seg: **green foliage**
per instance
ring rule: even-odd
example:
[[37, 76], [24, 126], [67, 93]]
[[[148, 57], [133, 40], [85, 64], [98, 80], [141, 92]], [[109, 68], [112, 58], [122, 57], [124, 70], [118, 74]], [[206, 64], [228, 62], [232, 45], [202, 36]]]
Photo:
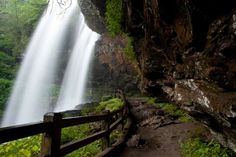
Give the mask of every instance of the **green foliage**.
[[40, 152], [41, 140], [41, 136], [39, 135], [35, 136], [33, 136], [31, 137], [18, 140], [9, 142], [1, 145], [0, 150], [0, 156], [3, 157], [32, 157], [37, 156]]
[[106, 0], [106, 21], [108, 30], [110, 35], [114, 36], [121, 33], [122, 32], [121, 25], [122, 15], [123, 17], [122, 12], [123, 14], [122, 7], [122, 0]]
[[31, 34], [38, 19], [48, 1], [44, 0], [29, 0], [25, 1], [13, 0], [9, 0], [4, 3], [6, 4], [0, 6], [0, 24], [1, 22], [0, 29], [0, 48], [6, 50], [10, 54], [17, 58], [18, 58], [22, 55], [21, 54], [25, 48]]
[[148, 97], [144, 99], [147, 99], [147, 103], [150, 104], [154, 105], [155, 106], [159, 107], [159, 104], [157, 99], [153, 97]]
[[68, 157], [93, 157], [97, 154], [98, 154], [101, 149], [101, 141], [99, 140], [96, 141], [88, 145], [81, 148], [80, 149], [73, 152], [65, 156]]
[[9, 79], [13, 79], [15, 76], [16, 71], [14, 58], [5, 53], [0, 51], [0, 70], [1, 68], [0, 74], [0, 78]]
[[98, 104], [100, 105], [96, 107], [96, 111], [100, 111], [99, 112], [104, 110], [108, 110], [112, 112], [113, 111], [117, 110], [123, 107], [124, 104], [121, 99], [117, 98], [112, 98], [114, 99], [110, 99], [106, 101], [103, 101]]
[[184, 156], [185, 157], [233, 157], [233, 153], [228, 149], [227, 148], [223, 148], [220, 144], [214, 141], [206, 142], [205, 142], [199, 138], [191, 138], [185, 141], [185, 142], [181, 144], [181, 149]]
[[133, 45], [133, 38], [129, 36], [126, 34], [122, 35], [124, 36], [126, 40], [127, 40], [126, 45], [124, 49], [124, 52], [127, 57], [131, 60], [133, 61], [137, 59], [136, 58]]
[[[61, 143], [64, 144], [68, 142], [74, 141], [75, 140], [84, 138], [91, 134], [91, 126], [88, 124], [82, 124], [84, 125], [75, 126], [62, 129], [62, 132]], [[69, 157], [73, 157], [77, 156], [84, 157], [91, 157], [97, 154], [101, 149], [101, 144], [100, 140], [98, 140], [94, 142], [75, 151], [65, 156]]]
[[83, 106], [81, 109], [81, 116], [85, 116], [93, 114], [95, 112], [97, 105], [98, 107], [98, 102], [94, 102], [88, 105]]
[[13, 82], [5, 79], [0, 79], [0, 110], [3, 110], [5, 105], [6, 104], [11, 91], [12, 83]]
[[[0, 151], [0, 156], [3, 157], [30, 157], [34, 157], [39, 155], [41, 146], [41, 135], [36, 135], [38, 136], [34, 136], [14, 141], [9, 142], [2, 145], [1, 144]], [[77, 139], [81, 139], [88, 136], [91, 132], [91, 128], [89, 124], [82, 124], [84, 125], [70, 127], [62, 129], [61, 144], [65, 144], [65, 143], [73, 141]], [[101, 141], [99, 140], [90, 144], [75, 151], [70, 154], [66, 155], [66, 156], [70, 157], [74, 157], [78, 156], [83, 157], [91, 157], [97, 154], [101, 149]]]
[[62, 130], [61, 143], [64, 144], [68, 142], [88, 136], [91, 131], [91, 128], [89, 124], [84, 124], [82, 125], [76, 126], [64, 128]]
[[156, 98], [148, 98], [148, 102], [147, 100], [148, 103], [153, 105], [159, 108], [161, 108], [166, 112], [172, 115], [178, 116], [181, 123], [182, 122], [188, 122], [193, 120], [194, 119], [185, 112], [185, 111], [178, 109], [175, 105], [167, 103], [162, 103], [158, 102]]
[[116, 142], [118, 138], [119, 139], [123, 136], [123, 132], [116, 129], [116, 130], [113, 131], [110, 135], [110, 143], [112, 144]]

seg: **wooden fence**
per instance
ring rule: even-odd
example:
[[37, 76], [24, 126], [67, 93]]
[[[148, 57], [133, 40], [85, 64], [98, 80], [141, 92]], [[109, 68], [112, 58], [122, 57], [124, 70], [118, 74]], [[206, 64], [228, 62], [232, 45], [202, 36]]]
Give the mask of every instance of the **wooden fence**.
[[[102, 149], [107, 149], [110, 145], [110, 134], [113, 130], [117, 128], [118, 125], [122, 125], [122, 130], [124, 127], [124, 121], [127, 117], [129, 113], [129, 110], [127, 106], [126, 100], [123, 94], [117, 95], [122, 98], [125, 104], [124, 107], [119, 110], [113, 112], [105, 111], [100, 115], [86, 116], [74, 117], [62, 118], [62, 113], [49, 113], [44, 116], [44, 120], [43, 122], [26, 125], [21, 125], [3, 128], [0, 129], [0, 144], [14, 140], [39, 134], [43, 133], [41, 146], [41, 150], [40, 157], [59, 157], [70, 153], [97, 140], [102, 139]], [[61, 145], [61, 132], [62, 128], [64, 128], [93, 122], [97, 122], [102, 120], [102, 126], [101, 131], [95, 133], [83, 139], [82, 139]]]

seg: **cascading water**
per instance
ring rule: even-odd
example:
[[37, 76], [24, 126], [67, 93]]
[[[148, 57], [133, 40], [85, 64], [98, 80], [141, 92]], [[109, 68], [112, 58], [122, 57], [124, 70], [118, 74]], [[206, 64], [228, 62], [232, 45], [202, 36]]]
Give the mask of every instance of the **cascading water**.
[[62, 90], [61, 90], [57, 106], [56, 105], [55, 111], [63, 111], [69, 108], [70, 109], [79, 104], [82, 103], [83, 99], [83, 95], [86, 82], [86, 78], [88, 69], [88, 64], [90, 60], [96, 40], [98, 39], [98, 35], [90, 30], [86, 25], [85, 25], [83, 16], [81, 14], [81, 24], [78, 33], [76, 41], [77, 41], [74, 47], [65, 75], [62, 86]]
[[[6, 126], [25, 123], [38, 121], [42, 119], [45, 113], [54, 110], [50, 100], [53, 94], [53, 86], [56, 82], [57, 78], [56, 78], [61, 57], [63, 59], [63, 51], [71, 49], [72, 51], [64, 77], [57, 106], [55, 107], [55, 111], [59, 111], [71, 109], [83, 101], [82, 95], [84, 91], [87, 72], [91, 55], [96, 41], [100, 36], [96, 33], [91, 31], [85, 24], [83, 15], [81, 13], [76, 0], [73, 1], [69, 0], [62, 4], [52, 1], [51, 0], [45, 14], [41, 19], [33, 35], [29, 45], [25, 53], [24, 59], [20, 69], [3, 118], [2, 126]], [[74, 36], [69, 33], [72, 31], [77, 33], [77, 37], [75, 35], [73, 44], [66, 44], [68, 36]], [[74, 30], [70, 30], [72, 27]], [[71, 37], [73, 42], [73, 37]]]

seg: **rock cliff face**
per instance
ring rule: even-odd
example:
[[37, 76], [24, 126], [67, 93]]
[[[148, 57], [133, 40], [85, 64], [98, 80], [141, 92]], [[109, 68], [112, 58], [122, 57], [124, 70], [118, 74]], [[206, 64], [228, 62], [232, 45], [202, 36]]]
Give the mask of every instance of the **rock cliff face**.
[[151, 93], [157, 95], [164, 95], [177, 104], [188, 111], [196, 118], [208, 125], [221, 141], [224, 144], [236, 151], [236, 2], [232, 0], [227, 1], [219, 0], [207, 0], [203, 1], [195, 0], [128, 0], [124, 2], [126, 17], [126, 29], [137, 39], [135, 43], [139, 45], [136, 51], [142, 75], [140, 85], [142, 92]]
[[[163, 95], [176, 104], [188, 111], [193, 116], [207, 125], [213, 131], [223, 144], [231, 148], [236, 152], [236, 0], [230, 0], [226, 1], [222, 0], [147, 0], [123, 0], [124, 14], [124, 30], [135, 38], [136, 55], [138, 60], [141, 78], [139, 88], [144, 93], [149, 93], [156, 96]], [[103, 7], [100, 11], [104, 12], [104, 2]], [[99, 4], [94, 4], [99, 8]], [[104, 37], [103, 41], [108, 40]]]
[[132, 69], [135, 69], [135, 65], [124, 55], [123, 50], [127, 41], [125, 39], [122, 35], [120, 36], [112, 37], [105, 35], [103, 35], [101, 39], [97, 43], [95, 52], [97, 57], [101, 64], [105, 65], [108, 67], [110, 76], [113, 83], [113, 87], [117, 89], [121, 89], [128, 94], [133, 94], [137, 93], [138, 90], [139, 92], [138, 85], [138, 73]]
[[83, 14], [84, 14], [87, 25], [94, 31], [100, 34], [104, 34], [102, 33], [106, 32], [105, 21], [105, 0], [78, 0], [79, 5]]

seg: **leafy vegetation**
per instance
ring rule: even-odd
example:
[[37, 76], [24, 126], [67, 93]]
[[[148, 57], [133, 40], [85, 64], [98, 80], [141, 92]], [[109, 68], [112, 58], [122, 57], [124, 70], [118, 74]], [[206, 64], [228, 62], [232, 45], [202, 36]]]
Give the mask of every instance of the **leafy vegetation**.
[[2, 78], [10, 80], [14, 79], [16, 71], [16, 66], [15, 61], [13, 57], [5, 53], [0, 51], [0, 70], [1, 68], [0, 74], [0, 78]]
[[130, 60], [135, 61], [136, 60], [133, 44], [133, 38], [129, 36], [126, 34], [123, 35], [126, 40], [126, 47], [124, 48], [124, 52], [125, 54]]
[[183, 122], [188, 122], [193, 120], [194, 119], [190, 116], [184, 111], [178, 108], [176, 108], [178, 107], [172, 104], [166, 103], [164, 103], [158, 102], [156, 98], [148, 98], [148, 103], [161, 108], [168, 113], [175, 116], [178, 116], [180, 121]]
[[118, 130], [114, 130], [110, 135], [110, 143], [112, 144], [116, 142], [117, 140], [118, 139], [119, 139], [124, 135], [123, 132], [117, 129]]
[[96, 111], [101, 112], [99, 111], [107, 110], [111, 111], [111, 112], [119, 109], [123, 107], [124, 104], [121, 99], [117, 98], [112, 98], [114, 99], [108, 99], [110, 100], [103, 101], [98, 104], [100, 105], [96, 107]]
[[[0, 148], [0, 156], [7, 157], [16, 157], [14, 156], [31, 157], [36, 156], [40, 153], [41, 139], [41, 135], [36, 135], [38, 136], [34, 136], [14, 141], [3, 144]], [[61, 144], [63, 144], [80, 139], [84, 138], [92, 134], [93, 132], [93, 126], [89, 124], [82, 124], [82, 125], [64, 128], [62, 129], [61, 138]], [[101, 149], [101, 140], [98, 140], [94, 142], [75, 151], [65, 156], [69, 157], [73, 157], [77, 156], [84, 157], [91, 157], [96, 155]], [[101, 104], [95, 108], [96, 107], [89, 108], [85, 108], [86, 112], [82, 110], [83, 113], [87, 113], [87, 111], [91, 112], [92, 110], [95, 111], [109, 110], [112, 111], [119, 109], [123, 106], [123, 102], [119, 99], [118, 98], [108, 99], [111, 97], [109, 96], [103, 99], [106, 100], [99, 103]], [[119, 138], [123, 135], [121, 131], [117, 130], [115, 130], [110, 134], [111, 142], [112, 143], [113, 143]]]
[[39, 135], [35, 136], [33, 136], [28, 138], [20, 139], [22, 140], [17, 140], [3, 144], [1, 145], [0, 150], [0, 156], [3, 157], [17, 157], [15, 156], [24, 157], [31, 157], [36, 156], [40, 153], [41, 143], [41, 136]]
[[81, 148], [80, 149], [73, 152], [65, 156], [68, 157], [92, 157], [96, 155], [101, 149], [101, 143], [99, 139], [98, 141], [96, 141], [88, 145]]
[[10, 94], [12, 85], [12, 81], [4, 79], [1, 79], [0, 77], [0, 117], [2, 116], [2, 112], [4, 108], [6, 103], [7, 103], [8, 97]]
[[233, 152], [228, 149], [223, 147], [218, 143], [215, 141], [206, 142], [204, 141], [200, 138], [191, 138], [187, 140], [181, 145], [182, 152], [184, 156], [185, 157], [233, 157]]
[[70, 127], [64, 128], [62, 130], [61, 143], [64, 144], [68, 142], [73, 141], [73, 140], [83, 138], [87, 136], [91, 132], [91, 128], [89, 124], [82, 124], [84, 125]]
[[[22, 157], [32, 157], [36, 156], [40, 153], [41, 143], [41, 135], [36, 135], [38, 136], [34, 136], [22, 139], [9, 142], [2, 145], [1, 144], [0, 151], [0, 156], [5, 157], [13, 157], [17, 156]], [[91, 128], [89, 124], [82, 124], [84, 125], [70, 127], [62, 129], [61, 143], [64, 144], [68, 142], [69, 142], [86, 137], [91, 133]], [[77, 156], [84, 157], [91, 157], [98, 153], [101, 149], [101, 144], [100, 140], [99, 140], [90, 144], [67, 155], [69, 157], [73, 157]]]
[[122, 33], [121, 22], [123, 14], [121, 13], [123, 13], [122, 8], [122, 0], [107, 0], [106, 3], [106, 22], [108, 30], [110, 35], [114, 36], [119, 34]]
[[25, 1], [13, 0], [9, 0], [7, 1], [1, 2], [0, 9], [0, 24], [1, 22], [0, 31], [0, 50], [3, 50], [10, 55], [14, 56], [16, 59], [20, 57], [26, 45], [39, 17], [44, 9], [45, 5], [47, 4], [47, 0], [29, 0]]
[[[88, 124], [84, 124], [82, 125], [65, 128], [62, 131], [61, 143], [64, 144], [68, 142], [69, 142], [73, 141], [77, 139], [81, 139], [86, 137], [90, 134], [92, 129], [90, 125]], [[65, 156], [69, 157], [73, 157], [77, 156], [84, 157], [91, 157], [97, 154], [101, 149], [101, 142], [102, 141], [98, 140], [94, 142], [75, 151]]]

